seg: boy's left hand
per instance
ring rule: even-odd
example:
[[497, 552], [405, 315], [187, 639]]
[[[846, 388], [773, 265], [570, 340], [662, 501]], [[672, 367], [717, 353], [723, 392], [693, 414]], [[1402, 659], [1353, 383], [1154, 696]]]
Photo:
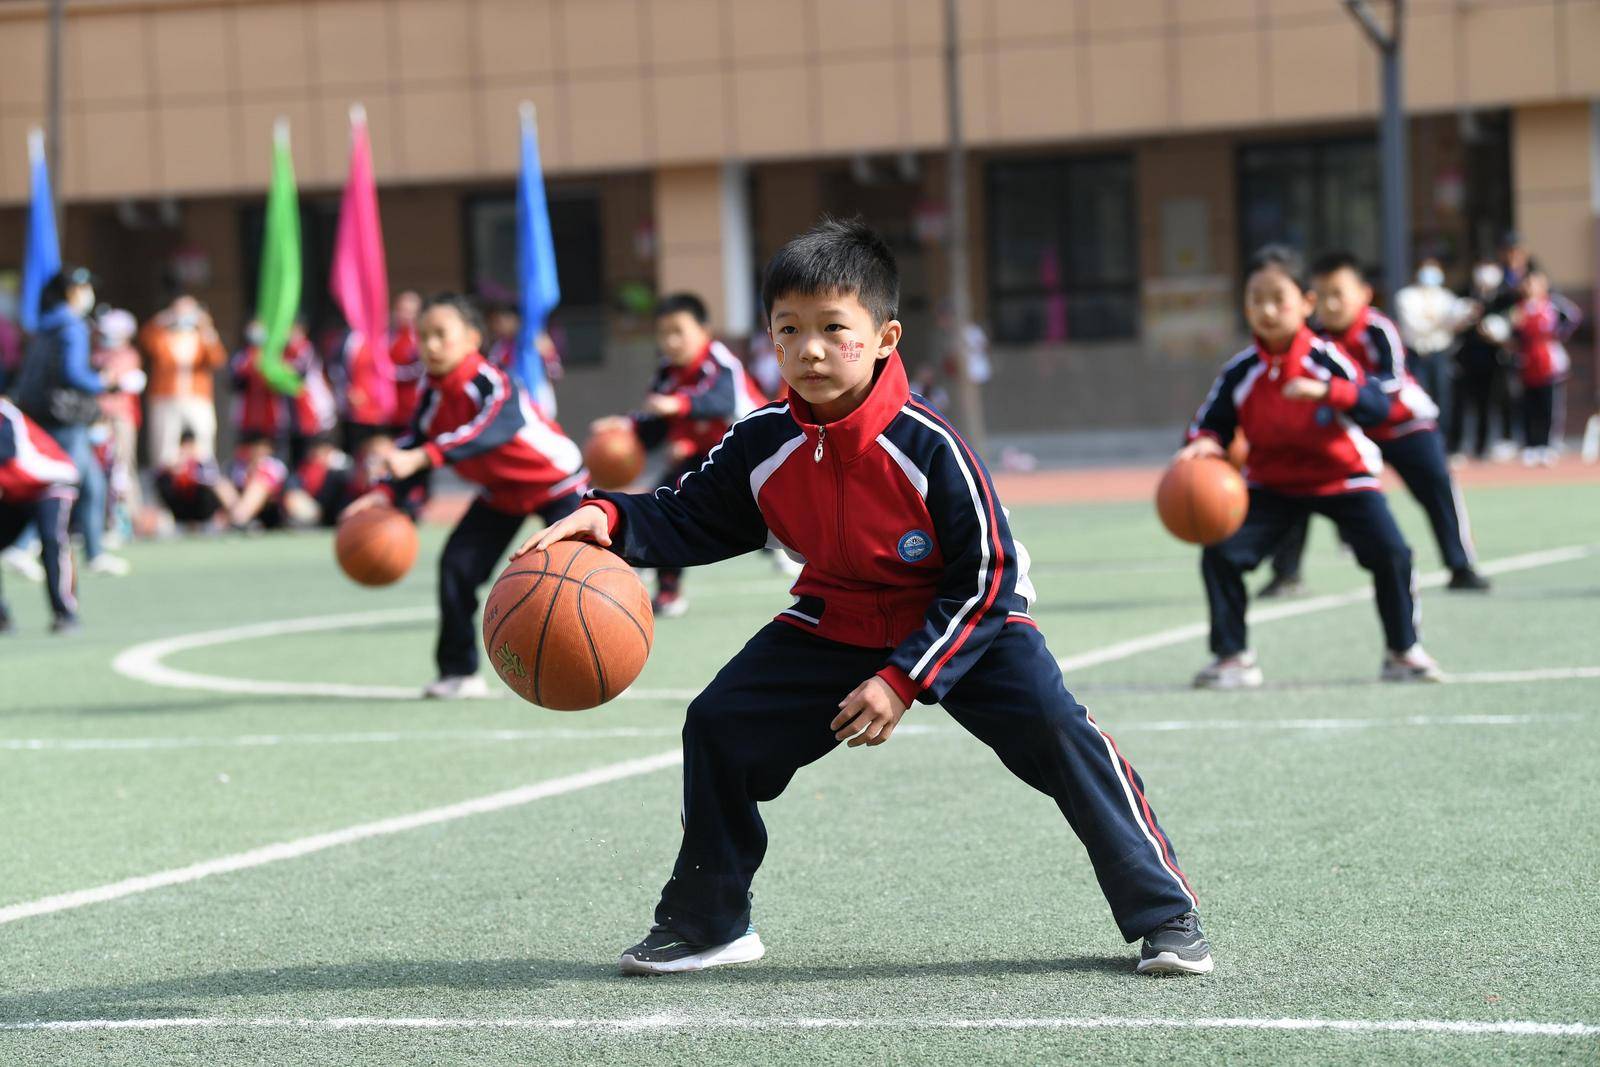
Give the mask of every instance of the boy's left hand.
[[677, 398], [662, 394], [652, 394], [645, 399], [642, 409], [649, 414], [662, 417], [670, 417], [679, 415], [682, 410], [682, 404]]
[[426, 451], [420, 447], [411, 449], [395, 450], [380, 457], [380, 461], [394, 479], [405, 480], [429, 466], [431, 461]]
[[848, 740], [848, 747], [880, 745], [888, 740], [908, 707], [882, 678], [874, 676], [855, 688], [839, 705], [841, 710], [830, 725], [837, 740]]
[[1325, 399], [1328, 395], [1330, 388], [1327, 382], [1306, 378], [1293, 378], [1285, 384], [1282, 391], [1285, 398], [1292, 400], [1311, 401], [1320, 401]]

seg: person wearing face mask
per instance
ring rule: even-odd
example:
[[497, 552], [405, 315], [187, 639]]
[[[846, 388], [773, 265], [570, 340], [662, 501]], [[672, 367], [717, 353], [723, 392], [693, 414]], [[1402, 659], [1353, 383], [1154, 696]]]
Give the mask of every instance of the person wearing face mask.
[[140, 343], [148, 362], [148, 387], [149, 445], [152, 464], [159, 468], [170, 465], [176, 457], [180, 438], [186, 429], [195, 435], [197, 449], [206, 459], [215, 457], [216, 414], [214, 404], [214, 373], [227, 364], [227, 355], [209, 315], [193, 296], [181, 295], [148, 322], [140, 334]]
[[1444, 431], [1448, 434], [1451, 428], [1449, 419], [1452, 372], [1450, 353], [1456, 342], [1456, 331], [1470, 314], [1470, 305], [1445, 286], [1445, 273], [1437, 257], [1427, 257], [1419, 266], [1415, 283], [1400, 289], [1395, 298], [1395, 320], [1404, 343], [1411, 353], [1409, 368], [1418, 382], [1433, 399], [1445, 417]]
[[102, 541], [105, 523], [106, 477], [91, 444], [90, 428], [101, 416], [100, 398], [108, 388], [91, 367], [90, 329], [87, 320], [96, 305], [93, 277], [85, 267], [66, 267], [46, 284], [40, 295], [39, 325], [30, 343], [14, 388], [16, 405], [59, 444], [78, 472], [79, 493], [72, 511], [73, 526], [82, 531], [87, 568], [91, 571], [118, 575], [128, 573], [128, 562], [103, 551]]

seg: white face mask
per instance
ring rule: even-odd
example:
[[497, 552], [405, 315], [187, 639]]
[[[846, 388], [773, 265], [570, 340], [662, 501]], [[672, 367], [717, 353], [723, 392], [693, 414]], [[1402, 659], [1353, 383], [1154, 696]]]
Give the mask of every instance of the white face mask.
[[1481, 290], [1488, 290], [1496, 288], [1500, 285], [1503, 279], [1503, 273], [1500, 267], [1494, 264], [1483, 264], [1474, 269], [1473, 279], [1475, 287]]
[[245, 335], [248, 344], [254, 346], [259, 346], [264, 343], [266, 336], [264, 328], [258, 325], [253, 325], [247, 328]]
[[86, 316], [95, 308], [95, 294], [91, 287], [84, 286], [75, 288], [70, 304], [73, 311], [80, 316]]
[[1440, 267], [1430, 264], [1419, 269], [1417, 276], [1418, 281], [1422, 286], [1434, 287], [1444, 285], [1444, 272]]

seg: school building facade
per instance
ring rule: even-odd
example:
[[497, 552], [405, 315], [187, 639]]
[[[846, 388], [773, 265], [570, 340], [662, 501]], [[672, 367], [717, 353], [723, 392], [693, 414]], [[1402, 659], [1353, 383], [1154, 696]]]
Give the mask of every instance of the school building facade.
[[[784, 239], [825, 212], [863, 216], [886, 233], [901, 257], [910, 362], [940, 359], [936, 313], [945, 291], [943, 0], [75, 0], [66, 7], [62, 174], [64, 252], [102, 275], [104, 296], [145, 316], [179, 285], [202, 297], [234, 338], [250, 308], [274, 119], [288, 117], [303, 201], [308, 313], [327, 314], [324, 278], [348, 151], [347, 108], [359, 100], [369, 113], [393, 287], [511, 292], [518, 101], [536, 103], [565, 298], [553, 322], [570, 367], [559, 394], [569, 426], [633, 400], [652, 361], [648, 309], [653, 294], [688, 287], [708, 296], [719, 329], [737, 339], [756, 329], [758, 267]], [[960, 6], [975, 313], [993, 338], [994, 378], [984, 393], [992, 433], [1174, 424], [1188, 417], [1223, 359], [1244, 339], [1235, 296], [1244, 251], [1269, 239], [1380, 258], [1376, 52], [1338, 0], [963, 0]], [[1592, 308], [1600, 195], [1600, 0], [1410, 0], [1405, 28], [1414, 247], [1442, 255], [1455, 283], [1507, 228], [1517, 229], [1560, 289]], [[28, 129], [44, 120], [47, 5], [30, 0], [0, 3], [0, 271], [21, 263]], [[1571, 419], [1594, 408], [1588, 327], [1576, 343]]]

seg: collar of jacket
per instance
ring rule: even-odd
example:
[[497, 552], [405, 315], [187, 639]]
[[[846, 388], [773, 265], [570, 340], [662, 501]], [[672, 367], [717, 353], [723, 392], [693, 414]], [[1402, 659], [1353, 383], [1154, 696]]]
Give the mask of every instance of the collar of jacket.
[[454, 368], [442, 376], [429, 372], [428, 377], [436, 387], [463, 385], [474, 377], [486, 361], [480, 353], [470, 353]]
[[1271, 351], [1264, 340], [1257, 335], [1254, 339], [1255, 345], [1259, 358], [1270, 365], [1288, 362], [1291, 366], [1296, 365], [1309, 353], [1315, 335], [1309, 327], [1303, 325], [1284, 351], [1275, 353]]
[[1330, 338], [1346, 352], [1359, 357], [1365, 352], [1367, 331], [1370, 324], [1372, 307], [1368, 304], [1360, 310], [1344, 331], [1329, 331]]
[[[881, 362], [872, 387], [865, 399], [857, 409], [842, 419], [826, 424], [826, 447], [845, 460], [854, 459], [868, 449], [899, 413], [910, 397], [908, 380], [897, 349]], [[789, 398], [791, 416], [810, 439], [815, 440], [820, 428], [809, 404], [791, 388]]]

